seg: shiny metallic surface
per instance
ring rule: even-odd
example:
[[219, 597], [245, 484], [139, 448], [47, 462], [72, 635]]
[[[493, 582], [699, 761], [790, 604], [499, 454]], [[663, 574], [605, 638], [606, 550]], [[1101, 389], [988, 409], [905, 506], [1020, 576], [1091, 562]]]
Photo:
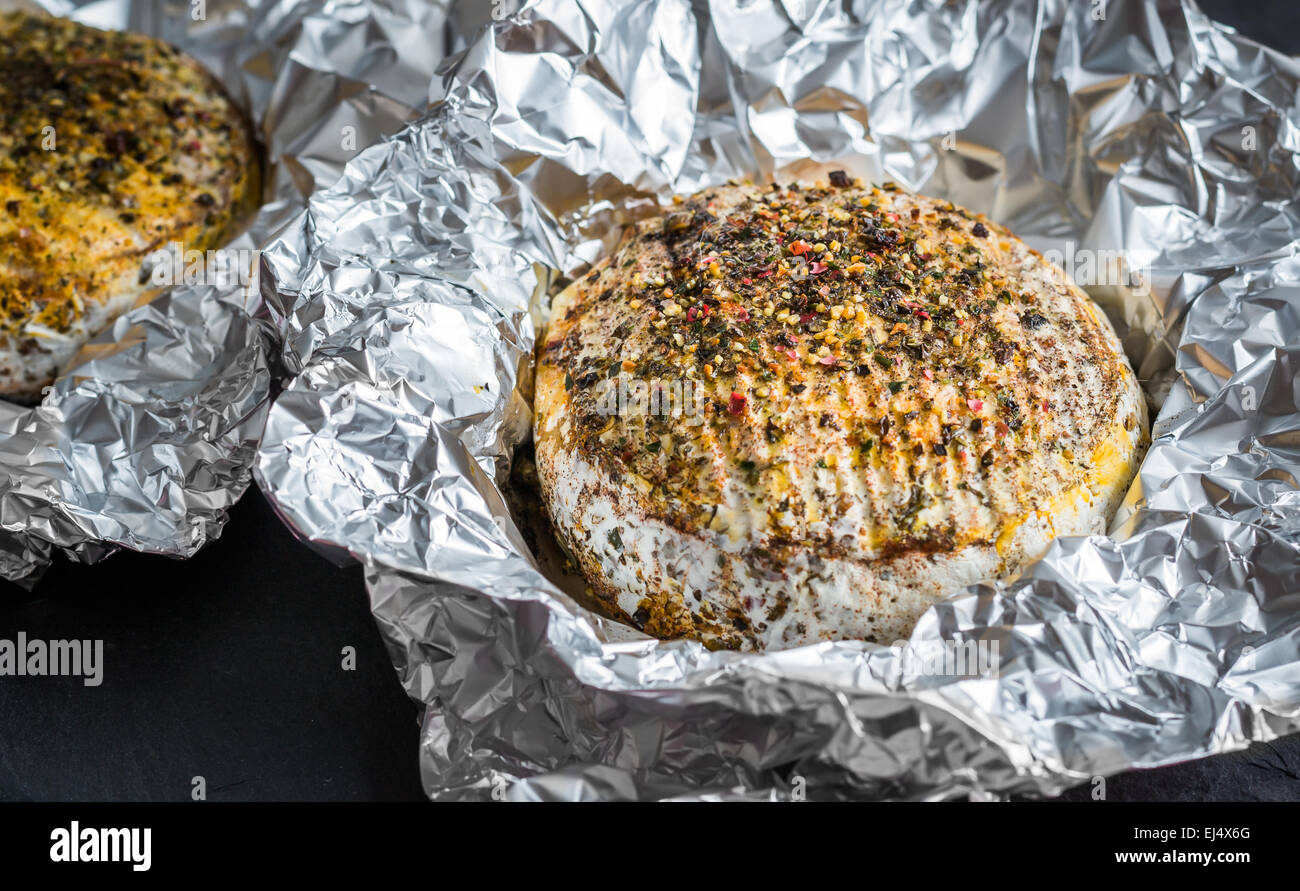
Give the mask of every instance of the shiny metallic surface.
[[[262, 290], [285, 334], [281, 361], [294, 375], [271, 410], [255, 473], [293, 529], [327, 553], [364, 562], [372, 607], [408, 693], [427, 704], [419, 754], [431, 798], [594, 799], [983, 798], [1052, 793], [1094, 777], [1221, 752], [1300, 728], [1300, 348], [1297, 282], [1300, 66], [1209, 21], [1190, 3], [681, 0], [504, 0], [443, 73], [444, 94], [407, 128], [362, 152], [283, 227], [263, 258]], [[659, 642], [585, 610], [544, 570], [503, 493], [513, 449], [529, 436], [529, 374], [540, 296], [609, 247], [622, 223], [679, 193], [740, 176], [793, 175], [809, 157], [985, 211], [1043, 251], [1056, 251], [1110, 314], [1159, 414], [1150, 451], [1109, 536], [1062, 538], [1017, 580], [976, 586], [930, 609], [904, 647], [842, 641], [756, 655], [709, 651], [693, 641]], [[925, 657], [971, 641], [997, 655], [986, 674], [926, 670]], [[1119, 257], [1120, 277], [1098, 274], [1105, 257]]]
[[77, 355], [35, 409], [0, 402], [0, 576], [31, 585], [56, 552], [94, 561], [118, 547], [188, 557], [220, 533], [228, 510], [246, 490], [269, 406], [279, 336], [256, 287], [256, 255], [282, 225], [301, 211], [313, 190], [332, 184], [356, 152], [396, 129], [425, 104], [442, 51], [454, 45], [447, 26], [447, 4], [417, 0], [356, 0], [344, 3], [223, 0], [208, 2], [45, 2], [38, 7], [98, 27], [131, 30], [164, 38], [202, 62], [244, 109], [265, 147], [267, 164], [263, 205], [248, 229], [226, 248], [240, 258], [242, 280], [180, 284], [119, 319]]

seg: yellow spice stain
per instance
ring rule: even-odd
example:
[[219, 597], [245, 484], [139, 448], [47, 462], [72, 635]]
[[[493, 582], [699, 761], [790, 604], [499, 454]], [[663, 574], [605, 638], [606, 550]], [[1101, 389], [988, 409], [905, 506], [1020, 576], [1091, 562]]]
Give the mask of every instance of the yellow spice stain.
[[1118, 483], [1129, 474], [1124, 455], [1128, 450], [1129, 434], [1120, 423], [1112, 423], [1108, 434], [1094, 450], [1091, 457], [1092, 470], [1082, 483], [1065, 491], [1051, 500], [1046, 507], [1027, 512], [1005, 524], [994, 543], [999, 556], [1005, 558], [1006, 552], [1020, 527], [1030, 520], [1035, 519], [1047, 525], [1053, 538], [1057, 535], [1053, 517], [1063, 515], [1081, 500], [1090, 504], [1097, 493]]

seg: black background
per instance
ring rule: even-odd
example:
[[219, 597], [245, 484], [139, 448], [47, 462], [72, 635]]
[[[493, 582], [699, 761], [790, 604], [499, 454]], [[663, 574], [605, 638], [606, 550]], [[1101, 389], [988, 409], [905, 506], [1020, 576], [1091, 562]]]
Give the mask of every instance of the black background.
[[[402, 692], [370, 615], [359, 568], [337, 568], [291, 537], [255, 488], [237, 506], [221, 539], [187, 562], [131, 553], [118, 554], [93, 567], [57, 563], [31, 593], [0, 581], [0, 638], [104, 639], [104, 683], [88, 689], [77, 678], [6, 678], [0, 685], [0, 800], [189, 800], [193, 777], [204, 776], [210, 800], [420, 800], [417, 752], [420, 710]], [[1300, 800], [1300, 735], [1240, 752], [1155, 770], [1128, 773], [1108, 780], [1107, 800]], [[1214, 1], [1201, 4], [1210, 15], [1289, 54], [1300, 50], [1300, 3]], [[343, 670], [343, 647], [356, 648], [356, 670]], [[1062, 797], [1086, 800], [1089, 790], [1084, 786]]]

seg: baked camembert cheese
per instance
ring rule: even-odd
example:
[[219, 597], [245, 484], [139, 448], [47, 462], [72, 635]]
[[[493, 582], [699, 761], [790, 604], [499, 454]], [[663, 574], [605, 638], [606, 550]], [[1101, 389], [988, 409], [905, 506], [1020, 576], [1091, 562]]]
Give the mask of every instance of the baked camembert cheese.
[[709, 188], [630, 228], [615, 251], [554, 298], [538, 350], [534, 428], [539, 482], [554, 527], [599, 599], [613, 614], [660, 638], [693, 637], [715, 647], [758, 649], [845, 638], [887, 643], [905, 637], [927, 607], [977, 581], [1013, 574], [1059, 535], [1102, 532], [1135, 472], [1146, 442], [1146, 406], [1139, 385], [1104, 314], [1064, 273], [995, 222], [951, 204], [885, 185], [871, 188], [837, 170], [823, 182]]
[[0, 398], [32, 400], [78, 348], [149, 291], [145, 257], [177, 241], [187, 250], [201, 251], [223, 245], [260, 193], [259, 162], [253, 135], [241, 113], [217, 83], [199, 64], [160, 40], [140, 35], [99, 30], [65, 19], [17, 12], [0, 14]]

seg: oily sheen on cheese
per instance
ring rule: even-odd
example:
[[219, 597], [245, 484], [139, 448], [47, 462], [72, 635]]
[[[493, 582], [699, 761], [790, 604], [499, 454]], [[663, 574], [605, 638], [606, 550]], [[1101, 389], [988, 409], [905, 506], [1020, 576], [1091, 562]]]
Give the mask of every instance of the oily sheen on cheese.
[[253, 135], [240, 112], [206, 70], [168, 44], [146, 36], [98, 30], [66, 19], [16, 12], [0, 16], [0, 398], [33, 399], [76, 350], [146, 293], [143, 269], [146, 256], [175, 242], [197, 252], [222, 245], [259, 194], [259, 166]]
[[[538, 478], [557, 535], [579, 564], [596, 597], [615, 615], [660, 638], [693, 637], [717, 647], [761, 650], [836, 638], [888, 643], [906, 636], [926, 607], [972, 583], [1015, 572], [1059, 535], [1102, 532], [1135, 472], [1146, 441], [1146, 408], [1137, 382], [1105, 317], [1064, 274], [999, 225], [951, 204], [893, 188], [866, 186], [836, 170], [826, 182], [724, 186], [702, 192], [629, 229], [617, 250], [556, 297], [538, 350], [535, 432]], [[659, 391], [659, 401], [610, 396]]]

